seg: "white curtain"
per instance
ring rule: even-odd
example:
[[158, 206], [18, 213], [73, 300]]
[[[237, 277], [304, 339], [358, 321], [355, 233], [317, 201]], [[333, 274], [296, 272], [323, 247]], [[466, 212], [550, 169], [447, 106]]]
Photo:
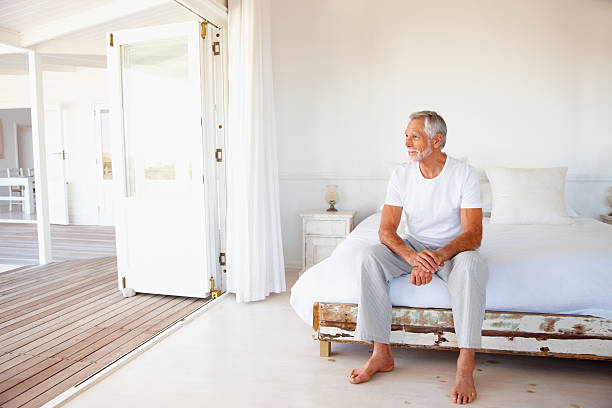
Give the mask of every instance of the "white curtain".
[[269, 26], [269, 0], [229, 0], [228, 8], [229, 98], [227, 136], [227, 247], [228, 291], [235, 293], [238, 302], [262, 300], [272, 292], [286, 291], [280, 222], [278, 169], [273, 98]]

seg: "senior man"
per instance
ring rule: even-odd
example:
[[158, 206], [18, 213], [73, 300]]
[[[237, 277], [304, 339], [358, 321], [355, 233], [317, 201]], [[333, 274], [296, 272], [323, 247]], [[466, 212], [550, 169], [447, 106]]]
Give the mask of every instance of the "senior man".
[[[408, 151], [409, 163], [396, 169], [389, 183], [379, 231], [380, 244], [367, 248], [360, 253], [361, 275], [361, 290], [358, 312], [356, 335], [360, 340], [375, 344], [373, 354], [362, 368], [353, 370], [349, 377], [352, 383], [366, 382], [376, 372], [392, 371], [394, 364], [390, 343], [392, 305], [389, 296], [389, 284], [393, 278], [410, 273], [410, 283], [419, 286], [429, 284], [436, 273], [447, 285], [450, 293], [455, 330], [460, 351], [457, 364], [456, 379], [451, 395], [451, 401], [462, 404], [472, 402], [476, 397], [473, 375], [475, 364], [475, 349], [481, 348], [481, 332], [485, 306], [485, 294], [488, 271], [486, 264], [477, 251], [482, 239], [482, 214], [478, 176], [470, 166], [443, 153], [446, 140], [446, 124], [442, 117], [432, 110], [412, 113], [405, 134], [405, 144]], [[404, 240], [396, 233], [403, 211], [407, 224], [407, 236]]]

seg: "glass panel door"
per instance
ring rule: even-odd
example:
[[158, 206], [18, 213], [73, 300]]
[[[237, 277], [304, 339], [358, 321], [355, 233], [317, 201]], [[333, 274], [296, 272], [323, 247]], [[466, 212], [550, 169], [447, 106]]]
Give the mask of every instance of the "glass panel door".
[[189, 75], [188, 38], [180, 37], [122, 46], [122, 76], [127, 175], [127, 196], [132, 197], [188, 195], [193, 180], [191, 155], [196, 147], [190, 127], [189, 116], [194, 113], [184, 105], [192, 92]]
[[116, 227], [119, 283], [140, 292], [199, 297], [206, 297], [209, 292], [208, 279], [216, 269], [216, 250], [218, 239], [210, 227], [216, 223], [209, 210], [216, 208], [216, 197], [209, 191], [211, 183], [205, 169], [204, 157], [214, 160], [204, 141], [207, 136], [203, 130], [202, 51], [204, 46], [199, 22], [193, 22], [131, 30], [113, 33], [113, 45], [108, 45], [109, 67], [111, 71], [111, 126], [113, 137], [113, 180], [117, 202]]

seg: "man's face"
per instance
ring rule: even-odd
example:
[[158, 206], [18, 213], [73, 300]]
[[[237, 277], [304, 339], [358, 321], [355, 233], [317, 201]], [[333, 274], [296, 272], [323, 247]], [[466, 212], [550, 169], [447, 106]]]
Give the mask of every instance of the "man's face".
[[425, 118], [416, 118], [418, 119], [411, 120], [408, 125], [405, 132], [406, 139], [405, 140], [405, 145], [408, 151], [409, 160], [413, 162], [421, 160], [428, 156], [432, 153], [432, 150], [429, 139], [424, 129], [425, 123]]

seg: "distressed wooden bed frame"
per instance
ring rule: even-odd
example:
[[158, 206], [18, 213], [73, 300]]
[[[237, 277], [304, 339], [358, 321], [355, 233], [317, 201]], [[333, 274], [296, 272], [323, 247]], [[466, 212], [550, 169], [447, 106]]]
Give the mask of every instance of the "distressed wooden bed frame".
[[[612, 320], [590, 316], [506, 312], [489, 312], [485, 314], [482, 333], [482, 348], [477, 352], [520, 355], [550, 356], [566, 358], [600, 360], [612, 360]], [[391, 345], [399, 347], [451, 350], [458, 350], [453, 324], [452, 311], [448, 309], [392, 307]], [[358, 305], [352, 304], [328, 303], [316, 302], [313, 309], [313, 326], [315, 337], [320, 343], [320, 355], [327, 358], [331, 353], [331, 342], [367, 344], [354, 338]]]

